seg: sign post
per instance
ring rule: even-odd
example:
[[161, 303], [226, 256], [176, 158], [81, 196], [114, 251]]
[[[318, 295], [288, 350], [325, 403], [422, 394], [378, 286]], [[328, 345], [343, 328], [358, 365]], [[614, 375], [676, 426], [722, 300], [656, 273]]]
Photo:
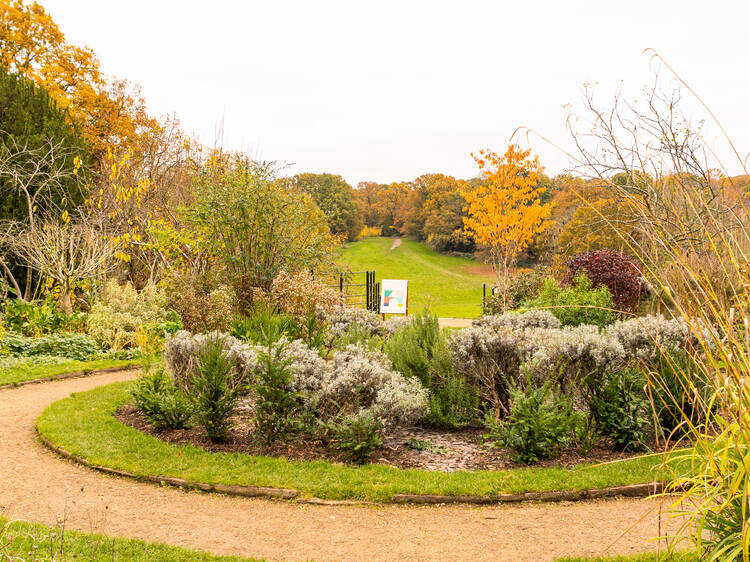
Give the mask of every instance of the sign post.
[[380, 310], [381, 314], [408, 314], [408, 280], [393, 280], [385, 279], [381, 281], [381, 289]]

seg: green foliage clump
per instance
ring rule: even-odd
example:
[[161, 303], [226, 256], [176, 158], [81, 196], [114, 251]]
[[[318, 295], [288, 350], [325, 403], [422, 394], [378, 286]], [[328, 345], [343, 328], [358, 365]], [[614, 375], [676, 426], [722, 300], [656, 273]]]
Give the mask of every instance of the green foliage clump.
[[[507, 296], [509, 307], [513, 309], [517, 308], [525, 302], [531, 301], [537, 297], [545, 282], [549, 278], [550, 274], [549, 268], [544, 267], [540, 267], [535, 269], [520, 272], [510, 278], [507, 291]], [[485, 298], [483, 313], [485, 315], [498, 315], [504, 312], [502, 305], [502, 296], [499, 292], [497, 295], [488, 294]]]
[[270, 305], [259, 301], [249, 310], [247, 315], [237, 315], [231, 324], [231, 335], [237, 339], [255, 344], [262, 343], [270, 336], [280, 338], [285, 335], [290, 340], [298, 339], [301, 334], [301, 329], [293, 315], [276, 313]]
[[291, 367], [292, 360], [284, 356], [286, 346], [283, 341], [274, 346], [274, 342], [279, 342], [281, 335], [266, 331], [266, 347], [259, 355], [260, 366], [255, 387], [254, 421], [256, 432], [268, 445], [279, 439], [286, 440], [310, 427], [311, 416], [305, 405], [306, 394], [293, 389], [294, 372]]
[[680, 427], [686, 432], [699, 424], [707, 412], [707, 406], [710, 402], [711, 386], [704, 372], [693, 358], [687, 352], [663, 353], [656, 359], [653, 370], [649, 374], [650, 387], [653, 393], [654, 406], [657, 419], [662, 430], [669, 435]]
[[478, 391], [468, 383], [464, 377], [455, 371], [447, 343], [436, 316], [425, 310], [413, 317], [411, 322], [391, 336], [385, 346], [386, 353], [392, 362], [395, 370], [409, 377], [418, 379], [430, 392], [430, 407], [422, 421], [425, 425], [446, 428], [456, 428], [468, 424], [475, 418], [479, 403]]
[[561, 287], [551, 278], [547, 278], [536, 298], [523, 304], [523, 308], [540, 308], [547, 309], [559, 319], [564, 326], [577, 326], [583, 324], [594, 325], [602, 327], [612, 324], [617, 318], [612, 311], [614, 304], [609, 289], [604, 285], [594, 288], [591, 282], [584, 273], [580, 273], [575, 278], [572, 285], [568, 287]]
[[374, 451], [382, 445], [383, 441], [381, 433], [383, 428], [377, 417], [370, 413], [361, 412], [355, 415], [345, 416], [337, 421], [320, 422], [322, 430], [322, 440], [330, 450], [337, 454], [344, 460], [358, 464], [364, 464], [369, 461]]
[[198, 355], [198, 361], [190, 377], [190, 389], [188, 395], [192, 404], [196, 420], [205, 430], [210, 440], [216, 442], [225, 440], [232, 425], [230, 418], [235, 412], [241, 388], [233, 383], [232, 371], [235, 363], [224, 354], [224, 342], [222, 338], [215, 336], [207, 340]]
[[82, 325], [85, 320], [85, 314], [77, 313], [69, 316], [59, 310], [53, 298], [48, 297], [43, 300], [35, 302], [31, 302], [15, 299], [6, 301], [2, 312], [4, 326], [10, 331], [19, 333], [25, 336], [36, 337], [48, 334], [69, 331], [74, 331]]
[[610, 438], [616, 451], [631, 451], [643, 448], [649, 421], [649, 404], [644, 391], [646, 381], [641, 372], [635, 367], [621, 370], [605, 372], [603, 376], [588, 384], [588, 402], [590, 413], [596, 425], [599, 435]]
[[336, 235], [340, 235], [350, 242], [356, 240], [363, 227], [353, 188], [339, 175], [325, 174], [304, 173], [294, 176], [291, 180], [297, 189], [309, 194], [325, 215], [331, 232]]
[[98, 354], [101, 350], [100, 346], [90, 337], [83, 334], [52, 334], [36, 338], [27, 337], [11, 332], [7, 332], [0, 341], [0, 355], [7, 355], [15, 357], [28, 357], [45, 355], [84, 361]]
[[179, 329], [179, 317], [173, 312], [167, 310], [165, 296], [163, 292], [151, 283], [145, 286], [141, 291], [137, 291], [130, 283], [120, 286], [114, 281], [110, 281], [105, 288], [103, 299], [93, 306], [87, 320], [87, 333], [103, 346], [117, 350], [130, 347], [139, 347], [139, 332], [149, 325], [161, 325], [165, 331], [172, 333]]
[[173, 381], [162, 368], [157, 370], [151, 374], [146, 373], [139, 378], [131, 392], [136, 406], [143, 414], [146, 419], [156, 428], [183, 429], [189, 427], [192, 411], [190, 403], [186, 396], [176, 386]]
[[240, 155], [213, 159], [201, 168], [193, 179], [194, 201], [186, 211], [187, 224], [201, 237], [203, 248], [222, 270], [224, 277], [237, 296], [239, 309], [244, 310], [253, 303], [253, 290], [257, 288], [269, 289], [274, 279], [282, 270], [298, 271], [317, 267], [330, 258], [330, 251], [333, 241], [324, 215], [309, 195], [289, 188], [276, 178], [276, 169], [271, 165], [252, 162]]
[[511, 390], [512, 402], [510, 414], [503, 421], [488, 415], [485, 423], [489, 431], [488, 436], [495, 445], [509, 448], [516, 452], [516, 461], [528, 464], [535, 463], [542, 459], [549, 458], [555, 455], [561, 447], [570, 445], [575, 429], [577, 416], [573, 413], [573, 402], [571, 397], [560, 393], [555, 390], [551, 381], [539, 386], [530, 386], [525, 392], [518, 388]]

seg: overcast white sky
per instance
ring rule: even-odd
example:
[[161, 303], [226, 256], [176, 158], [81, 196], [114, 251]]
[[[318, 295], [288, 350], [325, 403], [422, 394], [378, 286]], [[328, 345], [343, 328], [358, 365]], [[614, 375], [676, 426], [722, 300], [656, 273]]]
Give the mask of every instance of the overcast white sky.
[[[750, 150], [750, 71], [750, 0], [514, 1], [426, 1], [132, 0], [40, 0], [72, 43], [89, 45], [96, 51], [106, 72], [139, 83], [153, 114], [177, 113], [185, 130], [211, 145], [223, 122], [223, 147], [244, 150], [256, 158], [294, 163], [293, 172], [329, 172], [343, 175], [352, 184], [365, 180], [387, 182], [413, 179], [422, 173], [441, 172], [464, 178], [477, 175], [470, 153], [484, 147], [503, 150], [516, 126], [527, 125], [566, 145], [564, 103], [578, 104], [583, 83], [599, 82], [602, 93], [612, 91], [622, 80], [625, 92], [635, 95], [652, 79], [653, 66], [642, 52], [647, 46], [658, 50], [707, 101], [741, 149]], [[550, 174], [566, 169], [567, 158], [539, 140], [531, 141]], [[718, 136], [709, 131], [709, 138], [721, 155], [729, 155]], [[732, 172], [740, 171], [727, 157]]]

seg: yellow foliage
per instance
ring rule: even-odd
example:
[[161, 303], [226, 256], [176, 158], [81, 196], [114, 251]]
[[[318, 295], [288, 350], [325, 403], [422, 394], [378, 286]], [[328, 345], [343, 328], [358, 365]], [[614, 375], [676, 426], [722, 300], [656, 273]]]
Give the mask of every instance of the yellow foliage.
[[531, 243], [535, 236], [548, 228], [552, 204], [541, 204], [540, 197], [546, 188], [538, 187], [542, 167], [537, 156], [531, 156], [530, 150], [523, 150], [516, 145], [510, 145], [504, 155], [499, 155], [489, 150], [481, 150], [478, 155], [472, 154], [486, 182], [475, 187], [465, 184], [460, 189], [467, 203], [468, 217], [464, 217], [464, 225], [467, 232], [475, 241], [488, 247], [493, 264], [497, 273], [501, 291], [505, 292], [510, 271], [519, 253]]
[[95, 156], [102, 156], [111, 145], [129, 145], [142, 129], [154, 127], [156, 122], [146, 114], [145, 103], [136, 88], [124, 81], [109, 81], [101, 72], [98, 59], [91, 49], [70, 45], [55, 22], [38, 2], [26, 4], [21, 0], [0, 0], [0, 18], [3, 24], [0, 28], [0, 67], [29, 78], [46, 90], [62, 109], [67, 109], [74, 120], [81, 125], [83, 134]]

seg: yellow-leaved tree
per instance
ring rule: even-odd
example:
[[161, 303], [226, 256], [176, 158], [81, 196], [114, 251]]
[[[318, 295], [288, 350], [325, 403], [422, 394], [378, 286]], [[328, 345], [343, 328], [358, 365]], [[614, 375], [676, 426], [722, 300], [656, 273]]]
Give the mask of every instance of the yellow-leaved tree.
[[488, 247], [491, 261], [497, 275], [503, 311], [507, 309], [510, 272], [516, 261], [519, 253], [529, 245], [535, 236], [550, 226], [549, 217], [552, 205], [541, 203], [540, 196], [546, 189], [539, 186], [540, 175], [543, 169], [537, 156], [531, 156], [530, 150], [524, 150], [512, 143], [502, 157], [489, 150], [480, 150], [478, 155], [472, 154], [480, 169], [485, 182], [475, 187], [465, 184], [462, 188], [462, 193], [467, 202], [468, 216], [464, 218], [464, 226], [468, 234], [478, 243]]

